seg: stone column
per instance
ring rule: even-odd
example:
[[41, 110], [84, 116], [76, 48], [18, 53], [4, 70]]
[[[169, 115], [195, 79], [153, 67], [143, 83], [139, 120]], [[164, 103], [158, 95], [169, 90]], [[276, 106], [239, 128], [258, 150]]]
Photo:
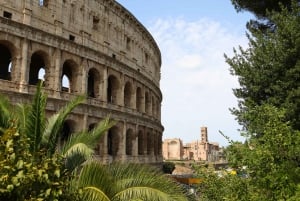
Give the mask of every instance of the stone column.
[[21, 43], [22, 44], [21, 53], [21, 58], [20, 75], [20, 84], [19, 91], [22, 92], [26, 92], [25, 86], [27, 82], [26, 81], [26, 76], [27, 78], [29, 73], [28, 62], [28, 41], [25, 37]]
[[101, 100], [105, 102], [107, 102], [107, 95], [108, 79], [108, 68], [106, 65], [103, 71], [103, 82], [101, 83], [102, 87], [101, 94]]
[[54, 55], [53, 60], [54, 58], [54, 68], [52, 72], [53, 73], [53, 77], [51, 85], [54, 91], [57, 91], [56, 96], [59, 96], [59, 92], [61, 91], [62, 81], [61, 73], [62, 71], [62, 66], [61, 62], [62, 58], [62, 53], [60, 49], [56, 49]]
[[31, 1], [29, 0], [25, 0], [24, 4], [23, 13], [23, 23], [27, 25], [31, 25], [31, 18], [32, 14]]

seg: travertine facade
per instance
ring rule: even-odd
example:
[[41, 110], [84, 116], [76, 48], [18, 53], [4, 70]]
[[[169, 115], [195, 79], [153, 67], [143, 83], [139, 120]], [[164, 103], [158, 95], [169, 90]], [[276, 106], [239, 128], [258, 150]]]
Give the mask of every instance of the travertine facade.
[[73, 132], [82, 129], [92, 128], [95, 124], [108, 115], [118, 122], [101, 140], [97, 153], [99, 160], [105, 162], [120, 161], [154, 163], [163, 161], [161, 147], [163, 127], [161, 123], [161, 107], [162, 95], [159, 87], [160, 77], [161, 57], [159, 49], [152, 36], [132, 14], [114, 0], [1, 0], [0, 5], [0, 93], [6, 94], [14, 103], [28, 101], [34, 93], [38, 80], [44, 80], [45, 91], [48, 95], [47, 113], [51, 114], [77, 95], [82, 94], [87, 94], [87, 100], [71, 114], [65, 123], [64, 136], [60, 137], [64, 139]]
[[175, 138], [173, 139], [167, 139], [163, 141], [163, 149], [162, 147], [163, 153], [163, 158], [166, 160], [182, 160], [183, 158], [183, 145], [181, 139]]

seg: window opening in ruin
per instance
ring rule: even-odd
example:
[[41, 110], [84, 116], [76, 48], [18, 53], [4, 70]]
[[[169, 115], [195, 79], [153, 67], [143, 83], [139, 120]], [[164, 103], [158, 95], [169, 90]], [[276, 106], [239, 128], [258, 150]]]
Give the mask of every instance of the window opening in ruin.
[[88, 97], [96, 98], [95, 97], [95, 79], [93, 73], [90, 72], [92, 71], [89, 71], [88, 76]]
[[98, 30], [99, 22], [99, 20], [100, 22], [99, 17], [95, 16], [93, 16], [93, 28], [94, 30]]
[[116, 156], [118, 151], [118, 146], [119, 142], [118, 135], [118, 131], [117, 127], [115, 127], [111, 128], [108, 132], [107, 139], [107, 153], [112, 156]]
[[59, 137], [59, 141], [58, 144], [62, 147], [63, 144], [67, 142], [67, 141], [70, 137], [73, 132], [74, 132], [74, 128], [75, 122], [72, 120], [66, 120], [65, 122], [64, 120], [63, 127], [61, 133]]
[[148, 92], [146, 92], [145, 95], [145, 102], [146, 100], [145, 105], [145, 112], [149, 115], [150, 115], [151, 107], [150, 109], [151, 103], [150, 97]]
[[144, 141], [143, 136], [143, 132], [141, 131], [139, 131], [138, 136], [138, 153], [139, 155], [143, 155], [144, 154], [143, 151], [143, 146], [144, 148], [143, 143]]
[[152, 150], [152, 138], [150, 133], [147, 133], [147, 154], [150, 155]]
[[70, 93], [74, 91], [74, 88], [73, 83], [76, 83], [76, 77], [74, 75], [73, 69], [76, 68], [76, 63], [70, 60], [66, 60], [68, 61], [64, 62], [63, 67], [61, 82], [61, 90], [65, 92], [69, 92]]
[[34, 85], [38, 84], [39, 81], [44, 81], [45, 71], [45, 63], [43, 57], [38, 53], [34, 53], [31, 58], [30, 68], [29, 73], [29, 83], [30, 85]]
[[153, 140], [154, 138], [153, 144], [154, 142], [154, 154], [155, 156], [158, 155], [158, 145], [159, 147], [157, 136], [155, 133]]
[[132, 129], [128, 129], [126, 133], [126, 155], [132, 155], [132, 151], [134, 136], [133, 131]]
[[1, 65], [0, 72], [0, 79], [9, 80], [11, 80], [12, 61], [12, 57], [9, 49], [5, 46], [1, 44], [0, 45], [0, 67]]
[[75, 36], [70, 34], [69, 36], [69, 40], [74, 41], [75, 41]]
[[148, 64], [149, 60], [149, 57], [147, 53], [145, 53], [145, 64]]
[[125, 85], [124, 90], [124, 105], [125, 107], [129, 107], [129, 108], [131, 107], [132, 97], [132, 87], [130, 83], [128, 81]]
[[5, 11], [3, 11], [3, 17], [10, 19], [12, 19], [12, 13]]
[[155, 116], [156, 114], [156, 107], [155, 102], [156, 104], [154, 96], [152, 96], [152, 115]]
[[107, 102], [109, 103], [116, 104], [117, 102], [117, 97], [118, 89], [119, 85], [116, 77], [112, 76], [110, 76], [108, 77], [107, 94]]
[[69, 78], [65, 75], [63, 75], [62, 80], [62, 91], [65, 92], [69, 92], [70, 94], [70, 83]]
[[43, 6], [47, 7], [48, 5], [48, 1], [50, 0], [39, 0], [39, 6]]
[[137, 88], [136, 97], [136, 108], [138, 112], [142, 112], [142, 98], [143, 100], [142, 95], [141, 88], [139, 87]]
[[128, 37], [126, 37], [126, 48], [127, 50], [131, 50], [131, 39]]

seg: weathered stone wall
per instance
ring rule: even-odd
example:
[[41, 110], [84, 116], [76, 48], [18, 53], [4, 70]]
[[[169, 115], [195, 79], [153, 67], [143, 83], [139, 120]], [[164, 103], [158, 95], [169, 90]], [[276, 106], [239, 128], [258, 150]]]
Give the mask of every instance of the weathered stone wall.
[[148, 31], [138, 22], [134, 16], [114, 0], [18, 0], [2, 0], [0, 4], [0, 92], [9, 96], [13, 102], [22, 102], [30, 100], [39, 80], [44, 80], [45, 91], [48, 95], [47, 113], [51, 114], [56, 111], [77, 95], [84, 94], [88, 97], [85, 103], [76, 109], [66, 122], [66, 136], [78, 130], [91, 128], [102, 119], [109, 115], [119, 123], [102, 138], [96, 153], [102, 162], [123, 161], [154, 163], [163, 161], [161, 148], [163, 128], [161, 124], [161, 107], [162, 95], [159, 87], [160, 77], [161, 56], [157, 45]]

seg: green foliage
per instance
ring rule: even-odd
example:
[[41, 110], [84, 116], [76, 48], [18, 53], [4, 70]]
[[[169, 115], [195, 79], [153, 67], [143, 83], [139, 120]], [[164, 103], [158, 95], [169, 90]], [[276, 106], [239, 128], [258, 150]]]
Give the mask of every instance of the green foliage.
[[285, 6], [290, 7], [292, 1], [290, 0], [231, 0], [231, 1], [235, 8], [238, 12], [243, 11], [249, 11], [256, 15], [257, 17], [262, 18], [267, 17], [267, 10], [271, 11], [275, 11], [279, 12], [281, 9], [279, 5], [279, 3], [281, 3]]
[[175, 169], [175, 163], [171, 162], [164, 162], [163, 165], [163, 172], [168, 174], [172, 174], [172, 173]]
[[0, 151], [1, 155], [0, 166], [0, 200], [12, 201], [35, 200], [43, 200], [47, 201], [60, 200], [76, 200], [77, 196], [75, 191], [69, 191], [69, 188], [65, 188], [69, 185], [69, 182], [72, 177], [71, 173], [65, 170], [63, 158], [58, 155], [54, 155], [52, 158], [45, 157], [45, 152], [42, 150], [35, 152], [39, 159], [37, 160], [33, 160], [30, 150], [30, 146], [29, 139], [21, 136], [15, 128], [8, 128], [0, 138]]
[[249, 47], [246, 51], [240, 47], [239, 52], [234, 50], [235, 56], [231, 58], [226, 57], [226, 61], [230, 65], [232, 74], [238, 77], [239, 81], [241, 87], [234, 90], [234, 94], [238, 99], [239, 103], [239, 107], [232, 110], [233, 114], [237, 116], [239, 123], [244, 126], [246, 130], [251, 121], [247, 120], [244, 114], [256, 107], [257, 105], [270, 104], [280, 108], [285, 108], [289, 111], [286, 119], [291, 122], [291, 126], [296, 129], [300, 130], [300, 103], [299, 99], [300, 81], [299, 77], [300, 69], [299, 54], [300, 56], [300, 18], [299, 14], [300, 10], [298, 4], [294, 4], [292, 10], [285, 9], [280, 13], [274, 13], [270, 14], [270, 18], [276, 25], [276, 29], [268, 32], [250, 29], [251, 36], [249, 36]]
[[202, 182], [197, 186], [197, 193], [201, 201], [218, 201], [222, 200], [235, 201], [245, 201], [252, 200], [249, 193], [251, 186], [249, 186], [249, 179], [240, 177], [225, 170], [219, 170], [217, 174], [212, 167], [206, 168], [208, 167], [201, 166], [195, 168], [199, 177], [202, 178]]
[[85, 165], [80, 173], [78, 183], [77, 182], [78, 188], [82, 189], [83, 200], [87, 201], [92, 200], [114, 201], [133, 200], [169, 201], [187, 201], [186, 195], [183, 193], [183, 189], [179, 185], [159, 171], [159, 170], [149, 166], [138, 164], [112, 164], [105, 166], [95, 161], [92, 161]]

